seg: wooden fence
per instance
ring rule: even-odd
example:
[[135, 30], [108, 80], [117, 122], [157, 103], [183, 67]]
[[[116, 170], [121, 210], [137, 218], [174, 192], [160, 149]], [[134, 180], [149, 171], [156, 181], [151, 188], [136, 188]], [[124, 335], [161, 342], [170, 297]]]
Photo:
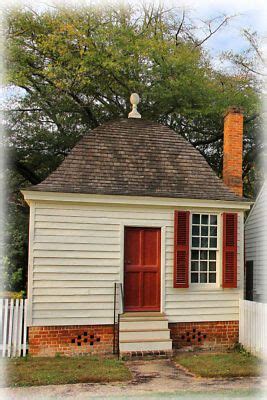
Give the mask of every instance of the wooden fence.
[[244, 347], [248, 351], [255, 355], [267, 356], [267, 304], [259, 303], [251, 301], [245, 300], [240, 300], [240, 312], [239, 335], [239, 341]]
[[12, 299], [0, 299], [0, 322], [1, 326], [0, 333], [0, 356], [5, 357], [20, 357], [26, 355], [27, 347], [27, 300], [19, 299], [14, 300]]

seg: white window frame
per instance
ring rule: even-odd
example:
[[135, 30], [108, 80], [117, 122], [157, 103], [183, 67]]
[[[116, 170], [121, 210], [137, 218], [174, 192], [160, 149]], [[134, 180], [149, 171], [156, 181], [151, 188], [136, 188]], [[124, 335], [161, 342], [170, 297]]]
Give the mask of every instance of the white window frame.
[[[189, 284], [192, 289], [206, 289], [204, 290], [213, 289], [217, 289], [221, 287], [221, 249], [222, 233], [221, 212], [217, 212], [200, 210], [195, 210], [190, 212], [189, 225], [190, 223], [189, 230]], [[216, 259], [216, 283], [197, 283], [199, 282], [193, 283], [191, 281], [191, 251], [195, 248], [192, 248], [192, 222], [193, 214], [208, 215], [217, 215], [217, 248], [215, 251], [217, 252]], [[213, 249], [206, 248], [207, 252], [208, 251]]]

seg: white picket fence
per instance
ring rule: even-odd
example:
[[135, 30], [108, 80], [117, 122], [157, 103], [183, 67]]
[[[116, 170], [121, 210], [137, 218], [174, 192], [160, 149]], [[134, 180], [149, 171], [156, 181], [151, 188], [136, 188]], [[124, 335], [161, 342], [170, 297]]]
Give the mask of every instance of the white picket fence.
[[17, 300], [9, 299], [0, 299], [0, 322], [1, 326], [0, 333], [0, 356], [5, 357], [17, 357], [26, 356], [27, 346], [27, 299], [15, 299]]
[[267, 356], [267, 304], [259, 303], [251, 301], [245, 300], [240, 300], [240, 312], [239, 335], [239, 341], [244, 347], [248, 351], [255, 355]]

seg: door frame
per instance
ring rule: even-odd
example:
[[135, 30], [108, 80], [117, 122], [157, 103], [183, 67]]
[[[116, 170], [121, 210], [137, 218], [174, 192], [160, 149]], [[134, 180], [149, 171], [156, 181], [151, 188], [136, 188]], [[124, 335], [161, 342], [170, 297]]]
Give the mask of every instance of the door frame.
[[119, 280], [122, 285], [124, 291], [124, 245], [125, 231], [125, 227], [129, 227], [152, 228], [161, 228], [161, 255], [160, 260], [161, 264], [160, 277], [161, 282], [160, 285], [160, 312], [165, 312], [165, 292], [166, 294], [165, 285], [165, 265], [166, 245], [165, 247], [166, 239], [166, 226], [161, 223], [157, 223], [148, 221], [137, 222], [132, 220], [123, 220], [120, 224], [120, 269]]

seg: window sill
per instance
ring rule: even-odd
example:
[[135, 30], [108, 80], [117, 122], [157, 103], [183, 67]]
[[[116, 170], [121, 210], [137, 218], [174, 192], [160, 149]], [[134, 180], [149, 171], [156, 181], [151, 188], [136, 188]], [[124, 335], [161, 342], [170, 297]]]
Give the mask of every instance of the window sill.
[[204, 290], [202, 291], [217, 290], [223, 290], [223, 289], [220, 285], [216, 284], [206, 284], [194, 283], [190, 283], [189, 288], [195, 291], [199, 291]]
[[192, 283], [190, 284], [189, 285], [189, 290], [192, 291], [224, 291], [228, 290], [233, 291], [238, 291], [240, 290], [239, 287], [235, 288], [224, 288], [221, 286], [217, 284], [206, 284]]

